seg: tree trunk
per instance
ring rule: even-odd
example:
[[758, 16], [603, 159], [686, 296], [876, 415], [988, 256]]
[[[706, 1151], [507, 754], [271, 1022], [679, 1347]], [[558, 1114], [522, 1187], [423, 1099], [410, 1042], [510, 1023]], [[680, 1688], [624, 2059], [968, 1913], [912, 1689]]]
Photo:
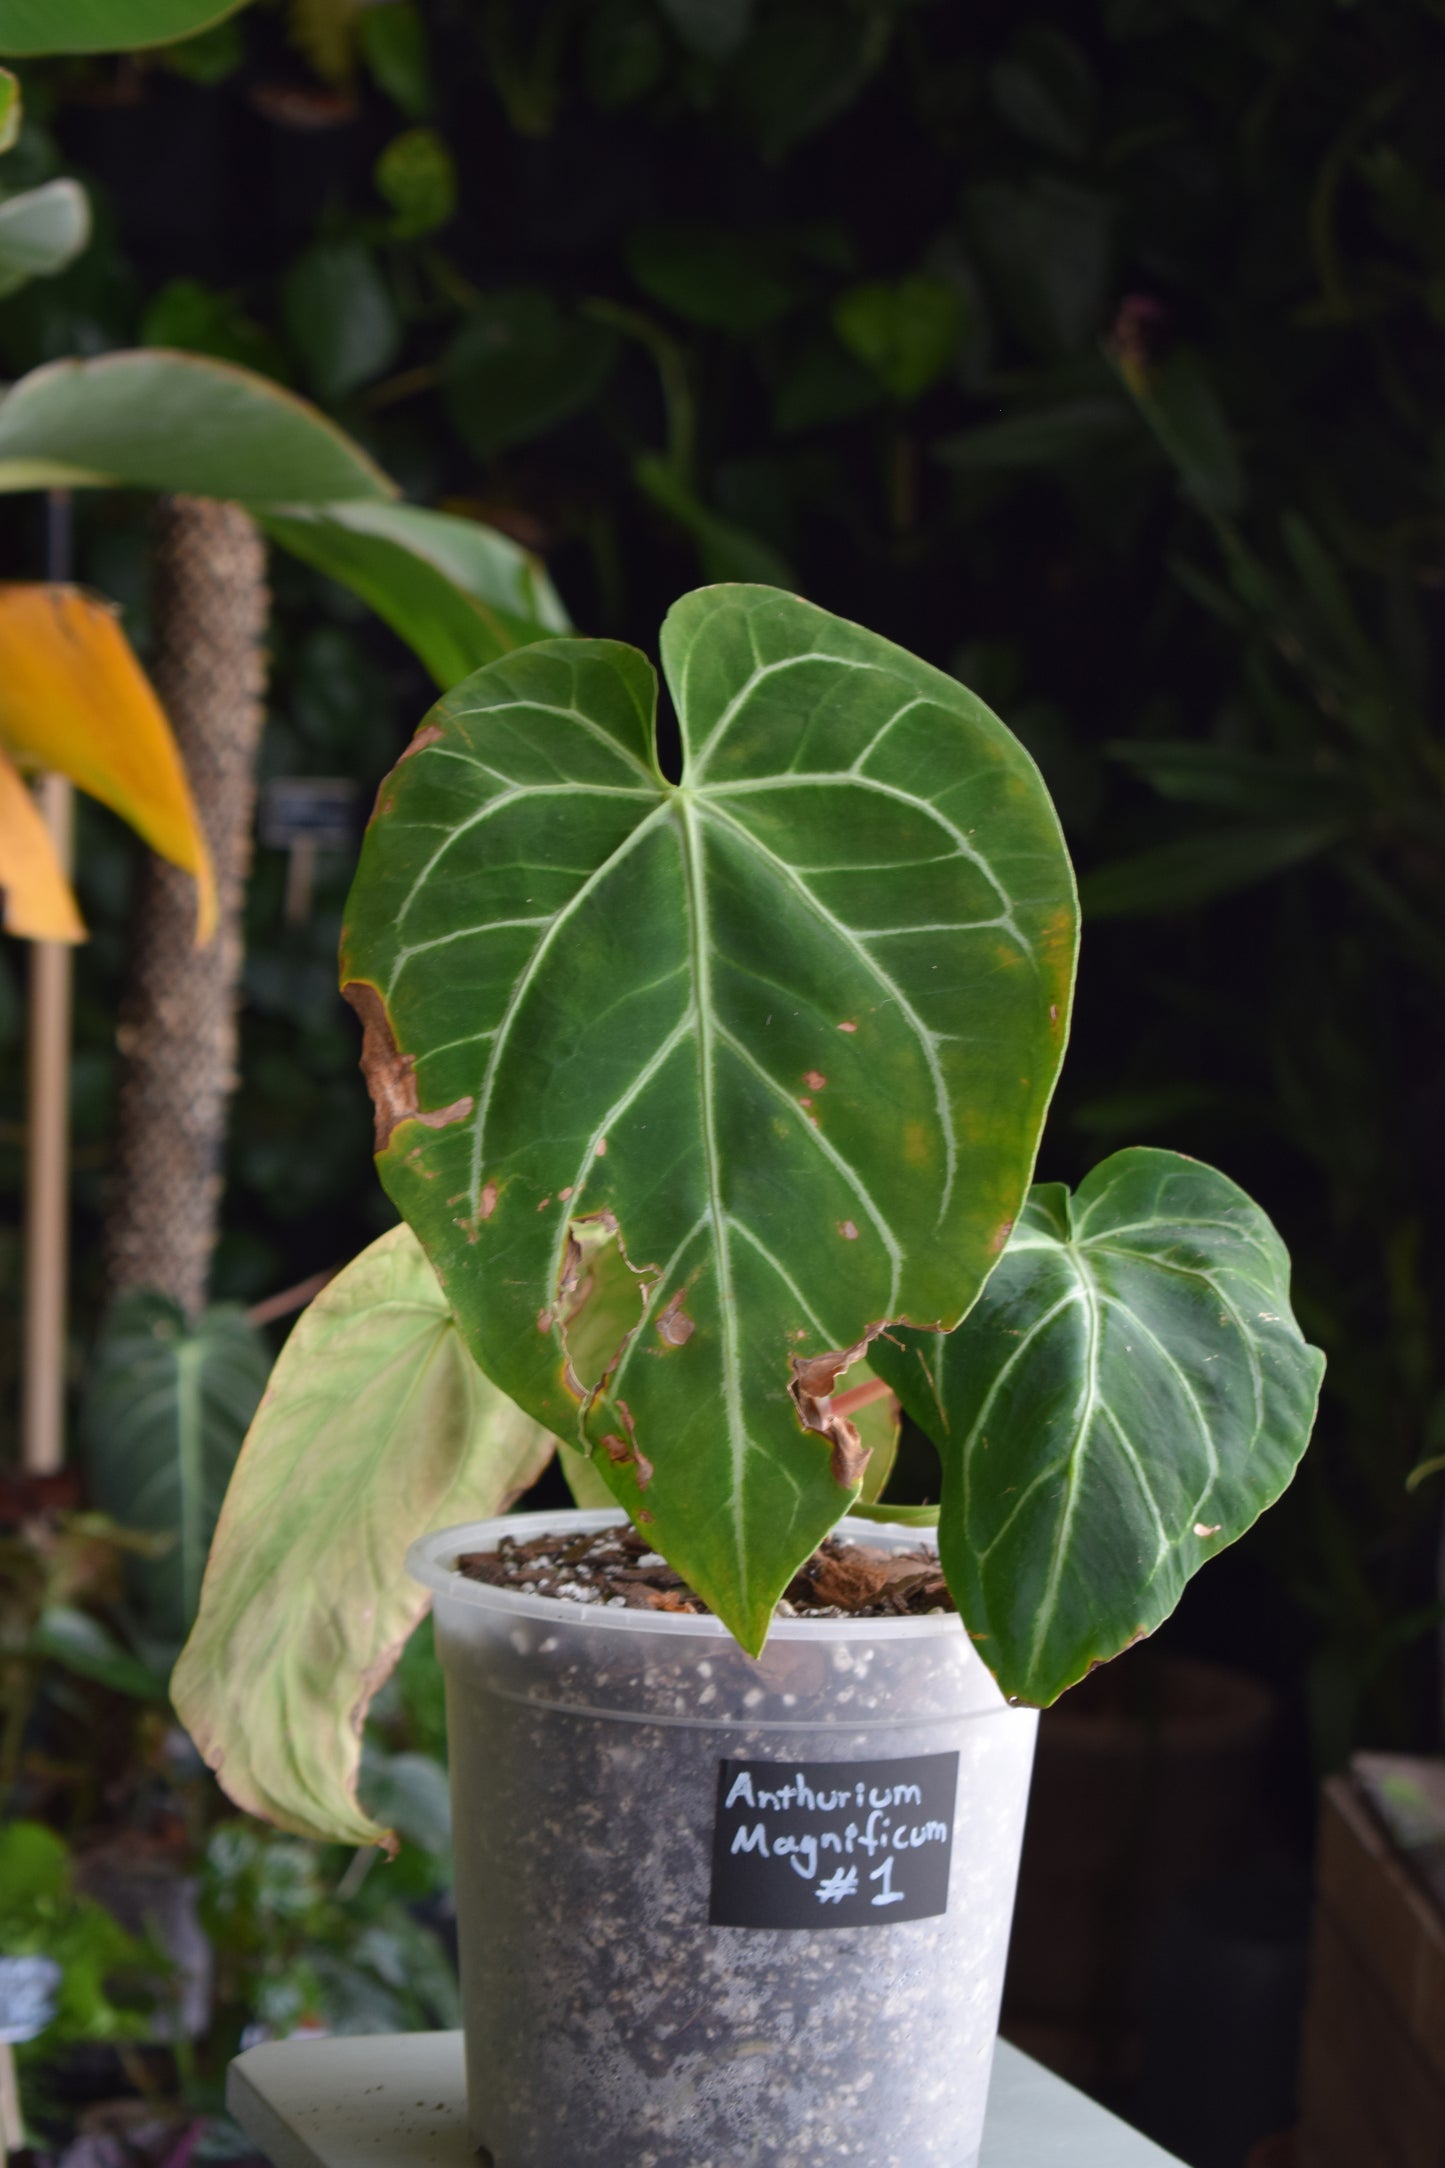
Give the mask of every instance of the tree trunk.
[[153, 678], [176, 737], [214, 864], [219, 915], [216, 934], [204, 948], [195, 947], [196, 895], [192, 879], [150, 853], [141, 868], [135, 901], [128, 975], [117, 1035], [121, 1063], [116, 1161], [107, 1221], [108, 1274], [112, 1292], [141, 1287], [162, 1291], [193, 1316], [204, 1306], [218, 1226], [228, 1098], [236, 1082], [238, 993], [243, 956], [243, 907], [251, 854], [257, 760], [264, 716], [266, 589], [264, 545], [251, 520], [238, 506], [184, 497], [164, 501], [158, 511], [155, 556], [156, 653]]

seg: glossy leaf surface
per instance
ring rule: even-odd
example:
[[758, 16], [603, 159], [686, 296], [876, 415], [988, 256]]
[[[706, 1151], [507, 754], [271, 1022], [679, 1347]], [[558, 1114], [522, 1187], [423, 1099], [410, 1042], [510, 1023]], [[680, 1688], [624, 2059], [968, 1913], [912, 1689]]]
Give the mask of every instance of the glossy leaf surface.
[[1199, 1566], [1243, 1533], [1288, 1484], [1308, 1441], [1325, 1359], [1304, 1341], [1289, 1307], [1289, 1257], [1268, 1218], [1232, 1181], [1209, 1167], [1167, 1151], [1131, 1148], [1103, 1161], [1071, 1196], [1063, 1184], [1038, 1185], [980, 1301], [951, 1337], [908, 1335], [875, 1348], [874, 1361], [939, 1447], [945, 1474], [939, 1542], [947, 1580], [980, 1652], [1008, 1695], [1042, 1705], [1162, 1622]]
[[209, 855], [174, 739], [158, 700], [128, 642], [114, 607], [71, 586], [0, 582], [0, 745], [32, 767], [56, 770], [116, 812], [157, 852], [196, 877], [198, 938], [207, 939], [215, 924], [216, 899]]
[[119, 1298], [104, 1325], [87, 1380], [82, 1426], [90, 1492], [97, 1505], [124, 1526], [173, 1540], [157, 1555], [133, 1560], [131, 1578], [147, 1643], [171, 1661], [195, 1617], [210, 1539], [238, 1452], [266, 1382], [269, 1352], [238, 1306], [218, 1304], [192, 1323], [168, 1297], [140, 1291]]
[[368, 1844], [386, 1836], [356, 1800], [361, 1719], [429, 1600], [403, 1569], [412, 1538], [447, 1523], [497, 1514], [536, 1477], [554, 1443], [487, 1381], [467, 1353], [431, 1268], [407, 1227], [398, 1227], [371, 1245], [304, 1311], [281, 1355], [235, 1470], [207, 1568], [199, 1620], [171, 1681], [174, 1706], [235, 1803], [302, 1834]]
[[[538, 643], [476, 675], [441, 704], [382, 788], [348, 909], [342, 974], [364, 1019], [383, 1180], [424, 1241], [479, 1362], [552, 1431], [582, 1434], [616, 1495], [749, 1647], [761, 1645], [776, 1595], [857, 1493], [859, 1453], [802, 1425], [828, 1425], [826, 1397], [842, 1357], [889, 1319], [953, 1325], [974, 1298], [1017, 1216], [1064, 1041], [1076, 942], [1073, 883], [1055, 816], [1032, 761], [999, 721], [955, 681], [860, 628], [769, 588], [717, 587], [684, 598], [664, 624], [661, 651], [686, 754], [680, 787], [656, 769], [653, 671], [637, 651], [606, 642]], [[567, 1358], [617, 1284], [569, 1249], [569, 1229], [615, 1222], [632, 1272], [610, 1353], [581, 1378]]]
[[314, 407], [263, 377], [206, 356], [148, 349], [50, 363], [26, 375], [0, 399], [0, 489], [109, 483], [257, 503], [318, 503], [357, 498], [385, 499], [397, 494], [393, 484], [356, 444]]
[[508, 537], [476, 522], [445, 513], [394, 503], [356, 502], [312, 510], [290, 509], [262, 515], [264, 532], [314, 568], [351, 587], [416, 651], [442, 690], [518, 645], [569, 629], [566, 614], [541, 564]]
[[246, 0], [0, 0], [0, 52], [7, 55], [78, 54], [112, 52], [170, 43], [191, 36], [235, 12]]

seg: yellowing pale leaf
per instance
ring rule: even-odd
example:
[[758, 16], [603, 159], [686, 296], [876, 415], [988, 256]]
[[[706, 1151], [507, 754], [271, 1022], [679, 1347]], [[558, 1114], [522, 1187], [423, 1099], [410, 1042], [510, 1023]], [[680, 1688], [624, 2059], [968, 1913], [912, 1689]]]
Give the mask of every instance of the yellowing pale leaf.
[[110, 605], [72, 586], [5, 583], [0, 584], [0, 742], [19, 763], [58, 771], [115, 811], [158, 853], [195, 876], [198, 890], [198, 940], [208, 939], [216, 920], [215, 888], [209, 856], [174, 739], [160, 705]]
[[299, 1833], [354, 1843], [383, 1842], [386, 1834], [356, 1800], [361, 1728], [367, 1707], [429, 1603], [403, 1564], [411, 1541], [435, 1528], [499, 1513], [545, 1466], [555, 1441], [484, 1377], [466, 1349], [435, 1275], [411, 1230], [400, 1225], [371, 1245], [329, 1285], [299, 1320], [276, 1366], [236, 1467], [218, 1524], [194, 1630], [171, 1680], [175, 1709], [230, 1797], [240, 1806]]
[[50, 836], [27, 785], [10, 760], [0, 750], [0, 886], [4, 892], [4, 927], [7, 932], [29, 938], [77, 942], [85, 939], [85, 929]]

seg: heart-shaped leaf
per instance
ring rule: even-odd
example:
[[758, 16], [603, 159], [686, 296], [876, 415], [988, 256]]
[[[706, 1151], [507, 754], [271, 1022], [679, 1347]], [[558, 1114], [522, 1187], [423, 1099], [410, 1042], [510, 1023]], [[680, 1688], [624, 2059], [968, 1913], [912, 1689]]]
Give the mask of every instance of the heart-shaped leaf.
[[981, 1654], [1009, 1696], [1042, 1705], [1163, 1621], [1197, 1567], [1243, 1533], [1289, 1483], [1309, 1438], [1325, 1358], [1305, 1342], [1289, 1308], [1289, 1257], [1267, 1216], [1226, 1176], [1167, 1150], [1128, 1149], [1101, 1163], [1072, 1195], [1061, 1184], [1038, 1185], [980, 1301], [951, 1337], [904, 1334], [875, 1348], [872, 1359], [939, 1447], [945, 1472], [939, 1542], [947, 1580]]
[[383, 1235], [338, 1275], [299, 1319], [276, 1366], [227, 1493], [205, 1577], [199, 1618], [170, 1683], [177, 1712], [233, 1801], [296, 1832], [355, 1843], [382, 1841], [386, 1833], [356, 1801], [362, 1717], [428, 1602], [403, 1565], [411, 1538], [450, 1521], [498, 1514], [539, 1474], [555, 1443], [489, 1383], [466, 1353], [434, 1274], [409, 1229], [400, 1226]]
[[[539, 1422], [591, 1445], [613, 1491], [749, 1648], [761, 1646], [776, 1596], [857, 1492], [861, 1451], [828, 1404], [835, 1375], [888, 1320], [953, 1325], [978, 1294], [1020, 1207], [1064, 1042], [1075, 951], [1074, 885], [1055, 815], [1032, 761], [1001, 723], [955, 681], [876, 636], [771, 588], [706, 588], [675, 605], [662, 631], [663, 663], [682, 726], [684, 777], [674, 786], [655, 763], [653, 670], [637, 651], [608, 642], [540, 642], [479, 672], [440, 704], [382, 788], [348, 909], [342, 977], [364, 1023], [383, 1181], [423, 1241], [479, 1362]], [[575, 1362], [598, 1304], [615, 1313], [618, 1282], [586, 1231], [616, 1231], [632, 1275], [612, 1338]]]

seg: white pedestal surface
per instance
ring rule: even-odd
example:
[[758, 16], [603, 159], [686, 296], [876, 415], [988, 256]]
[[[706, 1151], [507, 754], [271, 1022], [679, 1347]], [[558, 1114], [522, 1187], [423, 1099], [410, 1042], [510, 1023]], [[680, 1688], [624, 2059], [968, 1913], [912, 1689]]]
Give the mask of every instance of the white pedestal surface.
[[[264, 2044], [235, 2059], [228, 2076], [228, 2106], [246, 2133], [278, 2168], [477, 2168], [467, 2137], [462, 2035], [456, 2032], [373, 2037], [354, 2036]], [[1002, 2041], [996, 2054], [981, 2168], [1181, 2168], [1172, 2157]]]

